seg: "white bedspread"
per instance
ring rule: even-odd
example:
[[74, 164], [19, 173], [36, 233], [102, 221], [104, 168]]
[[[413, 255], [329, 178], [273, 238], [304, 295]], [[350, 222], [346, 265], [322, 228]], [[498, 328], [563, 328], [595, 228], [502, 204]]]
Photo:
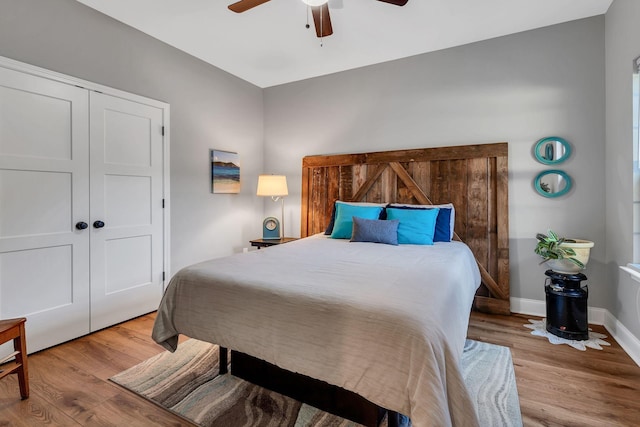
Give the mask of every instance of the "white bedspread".
[[214, 343], [252, 355], [285, 369], [319, 379], [355, 392], [380, 406], [402, 413], [410, 417], [414, 426], [474, 426], [478, 424], [475, 409], [464, 384], [459, 368], [474, 294], [480, 283], [480, 275], [472, 253], [467, 246], [459, 242], [443, 243], [427, 246], [354, 243], [317, 235], [286, 244], [200, 263], [183, 269], [171, 280], [159, 308], [153, 331], [153, 339], [171, 351], [176, 350], [178, 334]]

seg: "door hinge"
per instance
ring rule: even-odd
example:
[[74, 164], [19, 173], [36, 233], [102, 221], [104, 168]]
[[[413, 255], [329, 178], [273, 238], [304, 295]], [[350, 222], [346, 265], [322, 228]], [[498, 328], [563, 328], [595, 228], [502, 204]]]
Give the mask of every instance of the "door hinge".
[[165, 273], [163, 270], [162, 275], [162, 280], [165, 281]]
[[165, 199], [162, 199], [162, 207], [164, 210], [165, 206]]
[[165, 128], [163, 125], [161, 128], [161, 133], [163, 137], [165, 134]]

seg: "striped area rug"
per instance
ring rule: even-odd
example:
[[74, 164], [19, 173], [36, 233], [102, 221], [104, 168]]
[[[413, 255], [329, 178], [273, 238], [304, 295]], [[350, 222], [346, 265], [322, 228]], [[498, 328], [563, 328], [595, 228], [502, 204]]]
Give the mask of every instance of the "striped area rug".
[[[138, 394], [202, 427], [226, 426], [251, 427], [351, 427], [357, 424], [316, 409], [279, 394], [251, 384], [228, 374], [218, 376], [218, 346], [192, 339], [180, 344], [176, 353], [164, 352], [112, 377], [112, 381]], [[471, 394], [475, 399], [481, 426], [522, 426], [519, 403], [510, 351], [505, 347], [467, 340], [462, 358], [463, 376]]]

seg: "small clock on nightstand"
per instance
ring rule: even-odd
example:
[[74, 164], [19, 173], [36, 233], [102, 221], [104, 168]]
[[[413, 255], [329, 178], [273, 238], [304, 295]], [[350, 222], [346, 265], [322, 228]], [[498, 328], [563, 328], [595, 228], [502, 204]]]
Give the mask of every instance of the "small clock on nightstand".
[[263, 222], [263, 239], [280, 239], [280, 223], [278, 219], [274, 217], [266, 217]]

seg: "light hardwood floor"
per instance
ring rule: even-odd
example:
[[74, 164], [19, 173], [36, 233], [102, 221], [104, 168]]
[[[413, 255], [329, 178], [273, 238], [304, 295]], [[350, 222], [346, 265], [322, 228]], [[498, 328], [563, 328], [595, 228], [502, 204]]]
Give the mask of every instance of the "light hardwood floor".
[[[151, 341], [150, 333], [155, 315], [150, 314], [29, 356], [31, 397], [21, 402], [16, 377], [12, 376], [0, 381], [0, 426], [189, 426], [187, 422], [108, 381], [109, 377], [164, 350]], [[545, 339], [531, 335], [530, 330], [523, 327], [530, 316], [498, 316], [472, 313], [468, 338], [510, 347], [514, 364], [524, 426], [640, 426], [640, 369], [611, 338], [606, 339], [613, 344], [601, 351], [590, 349], [582, 352], [565, 345], [553, 346]], [[595, 331], [608, 334], [602, 327], [592, 326]]]

